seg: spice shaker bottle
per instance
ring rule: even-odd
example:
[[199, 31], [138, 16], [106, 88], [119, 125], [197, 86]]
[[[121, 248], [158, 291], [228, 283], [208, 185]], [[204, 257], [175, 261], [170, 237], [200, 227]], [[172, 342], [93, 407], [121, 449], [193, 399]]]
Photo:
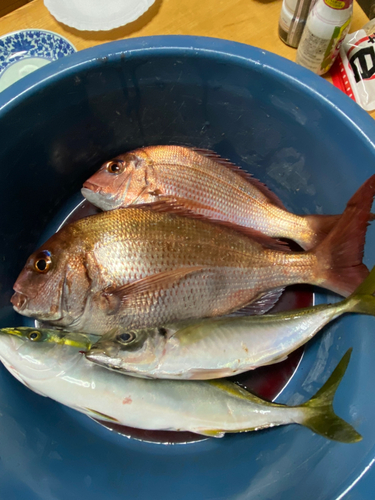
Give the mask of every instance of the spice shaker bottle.
[[282, 6], [279, 19], [279, 36], [283, 42], [292, 47], [297, 48], [303, 32], [310, 9], [316, 0], [283, 0]]
[[342, 42], [349, 30], [353, 11], [353, 0], [317, 0], [309, 14], [307, 20], [297, 52], [296, 62], [301, 65], [311, 70], [317, 74], [321, 75], [328, 71], [332, 65], [339, 51]]

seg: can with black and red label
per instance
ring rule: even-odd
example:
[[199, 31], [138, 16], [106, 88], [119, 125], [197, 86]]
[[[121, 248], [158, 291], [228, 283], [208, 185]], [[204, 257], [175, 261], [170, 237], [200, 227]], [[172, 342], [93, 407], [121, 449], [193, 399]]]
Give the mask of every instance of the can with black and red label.
[[361, 29], [346, 36], [342, 44], [337, 61], [331, 72], [333, 83], [359, 104], [363, 108], [368, 111], [375, 110], [375, 19], [368, 23]]

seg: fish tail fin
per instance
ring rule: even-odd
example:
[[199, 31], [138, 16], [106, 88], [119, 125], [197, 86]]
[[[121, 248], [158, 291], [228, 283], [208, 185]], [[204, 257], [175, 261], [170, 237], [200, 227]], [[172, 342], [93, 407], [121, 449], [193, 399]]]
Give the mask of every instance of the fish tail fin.
[[[323, 241], [340, 220], [342, 214], [336, 215], [332, 215], [312, 214], [303, 216], [306, 221], [307, 221], [312, 233], [310, 239], [303, 239], [302, 241], [296, 240], [304, 250], [310, 250], [315, 247]], [[369, 217], [369, 221], [375, 220], [375, 214], [371, 213]]]
[[313, 214], [303, 216], [307, 222], [311, 230], [311, 237], [300, 241], [296, 239], [296, 240], [304, 250], [310, 250], [315, 247], [325, 239], [330, 232], [340, 220], [341, 215], [327, 215]]
[[332, 403], [337, 389], [346, 371], [351, 355], [352, 349], [349, 349], [343, 357], [329, 378], [319, 391], [308, 401], [300, 406], [305, 410], [305, 419], [301, 421], [301, 424], [309, 428], [314, 432], [329, 439], [345, 443], [352, 443], [360, 441], [362, 437], [351, 425], [336, 415], [333, 409]]
[[311, 252], [316, 255], [318, 268], [317, 273], [318, 278], [315, 284], [325, 287], [344, 296], [350, 295], [363, 281], [368, 275], [368, 269], [362, 262], [367, 225], [372, 218], [371, 209], [375, 192], [375, 175], [373, 175], [361, 186], [349, 201], [345, 210], [338, 223], [323, 241]]
[[374, 266], [370, 273], [364, 281], [357, 288], [350, 297], [348, 297], [345, 301], [347, 305], [345, 312], [350, 312], [371, 315], [375, 315], [375, 266]]

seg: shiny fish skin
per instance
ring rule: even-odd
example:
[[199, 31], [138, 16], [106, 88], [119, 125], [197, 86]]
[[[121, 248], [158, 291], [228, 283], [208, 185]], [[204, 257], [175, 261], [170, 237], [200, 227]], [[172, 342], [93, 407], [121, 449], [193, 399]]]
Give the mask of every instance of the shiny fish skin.
[[[178, 204], [193, 212], [215, 220], [226, 221], [236, 225], [255, 229], [271, 237], [282, 237], [294, 240], [305, 249], [311, 249], [321, 241], [338, 221], [339, 216], [305, 215], [296, 215], [286, 210], [279, 199], [261, 183], [228, 161], [209, 151], [177, 146], [152, 146], [138, 149], [119, 156], [103, 165], [97, 172], [84, 183], [82, 194], [95, 205], [104, 210], [109, 210], [136, 204], [150, 203], [162, 199]], [[108, 166], [118, 161], [122, 172], [111, 173]]]
[[161, 329], [133, 330], [115, 335], [108, 335], [98, 340], [86, 354], [87, 359], [107, 368], [119, 370], [130, 375], [153, 378], [206, 380], [236, 375], [255, 368], [283, 360], [292, 352], [307, 342], [326, 324], [345, 313], [357, 313], [375, 315], [375, 267], [369, 276], [350, 297], [338, 303], [321, 305], [297, 310], [259, 316], [211, 319], [179, 325], [172, 325]]
[[80, 333], [54, 329], [20, 326], [22, 327], [10, 327], [0, 328], [0, 334], [12, 335], [25, 340], [29, 340], [35, 343], [45, 342], [50, 343], [67, 345], [79, 348], [86, 351], [98, 340], [98, 336]]
[[[204, 221], [143, 208], [130, 208], [101, 213], [79, 220], [64, 227], [30, 257], [15, 284], [12, 302], [16, 311], [70, 330], [100, 335], [115, 331], [119, 328], [157, 326], [188, 319], [225, 315], [253, 301], [267, 291], [296, 283], [307, 283], [320, 285], [347, 296], [368, 276], [368, 269], [361, 263], [366, 230], [375, 189], [375, 175], [361, 187], [350, 201], [339, 223], [323, 242], [314, 251], [293, 253], [280, 248], [273, 240], [265, 236], [261, 240], [240, 234], [236, 231]], [[39, 262], [43, 262], [43, 270], [36, 269]]]
[[[120, 326], [150, 326], [191, 318], [226, 314], [248, 303], [266, 289], [274, 288], [301, 281], [315, 281], [318, 272], [316, 255], [290, 253], [270, 249], [236, 232], [206, 222], [138, 208], [128, 208], [99, 214], [78, 221], [63, 228], [32, 255], [14, 286], [15, 290], [30, 298], [18, 312], [76, 331], [97, 334], [107, 333]], [[111, 292], [124, 285], [163, 273], [168, 273], [178, 269], [187, 269], [186, 274], [154, 288], [147, 285], [141, 294], [124, 292], [124, 304], [117, 304], [116, 295]], [[48, 273], [35, 273], [35, 260], [42, 251], [50, 251], [54, 264]], [[276, 264], [282, 267], [288, 266], [288, 277], [277, 271]], [[110, 290], [104, 295], [103, 290]]]
[[[32, 343], [11, 335], [2, 334], [0, 338], [0, 358], [6, 368], [20, 381], [32, 390], [95, 418], [143, 429], [185, 431], [221, 438], [225, 432], [239, 432], [295, 423], [306, 426], [330, 439], [337, 439], [344, 442], [357, 442], [362, 437], [348, 424], [335, 415], [331, 405], [334, 393], [345, 371], [350, 355], [346, 354], [321, 391], [323, 395], [297, 407], [290, 407], [267, 402], [228, 382], [161, 381], [139, 379], [110, 371], [89, 362], [74, 348], [64, 345], [52, 346], [48, 343]], [[325, 424], [329, 415], [329, 427]]]

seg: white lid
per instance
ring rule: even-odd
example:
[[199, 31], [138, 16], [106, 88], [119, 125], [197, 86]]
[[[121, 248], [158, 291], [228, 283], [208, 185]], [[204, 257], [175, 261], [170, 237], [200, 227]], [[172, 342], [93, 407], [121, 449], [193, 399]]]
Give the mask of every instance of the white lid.
[[44, 0], [44, 4], [50, 12], [57, 20], [71, 27], [81, 30], [97, 31], [102, 30], [110, 30], [134, 21], [138, 18], [153, 4], [155, 0]]

